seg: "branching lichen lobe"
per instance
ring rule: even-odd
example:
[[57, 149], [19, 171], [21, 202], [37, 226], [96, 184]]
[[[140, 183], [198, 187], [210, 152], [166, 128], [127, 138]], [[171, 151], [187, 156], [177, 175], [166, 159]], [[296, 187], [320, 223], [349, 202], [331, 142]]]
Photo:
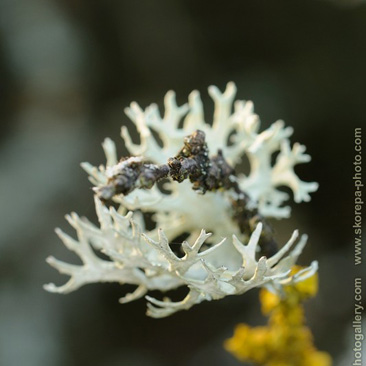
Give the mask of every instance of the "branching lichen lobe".
[[[138, 289], [119, 300], [123, 303], [140, 298], [153, 290], [167, 291], [185, 285], [189, 287], [188, 295], [179, 302], [166, 298], [162, 301], [147, 295], [148, 315], [158, 319], [182, 310], [187, 310], [203, 301], [218, 300], [230, 295], [240, 295], [255, 287], [265, 287], [277, 293], [290, 282], [300, 283], [317, 271], [318, 264], [315, 260], [305, 270], [293, 275], [289, 272], [306, 245], [307, 237], [295, 230], [287, 243], [278, 250], [271, 230], [264, 217], [284, 218], [289, 216], [291, 208], [282, 205], [289, 197], [277, 188], [283, 185], [292, 190], [296, 202], [308, 201], [311, 193], [317, 189], [317, 183], [301, 181], [294, 171], [294, 166], [310, 160], [303, 145], [290, 143], [291, 128], [278, 121], [260, 133], [258, 118], [250, 101], [235, 100], [236, 89], [234, 83], [229, 83], [224, 93], [212, 85], [208, 90], [215, 107], [212, 124], [205, 123], [202, 101], [197, 91], [191, 93], [187, 104], [178, 107], [174, 92], [168, 92], [164, 100], [165, 112], [163, 117], [155, 104], [144, 109], [134, 102], [125, 110], [140, 135], [140, 144], [134, 144], [125, 125], [121, 132], [129, 155], [118, 162], [116, 146], [110, 138], [104, 139], [103, 148], [107, 158], [106, 164], [96, 167], [86, 162], [82, 164], [95, 188], [95, 203], [99, 227], [74, 213], [66, 217], [76, 230], [77, 240], [60, 230], [56, 231], [67, 248], [76, 253], [82, 260], [82, 265], [72, 265], [52, 257], [47, 258], [48, 263], [71, 278], [61, 287], [51, 283], [44, 286], [49, 292], [68, 293], [90, 283], [111, 282], [136, 285]], [[244, 156], [249, 157], [250, 171], [247, 176], [235, 174], [234, 169]], [[149, 218], [140, 213], [154, 213], [155, 227], [149, 227]], [[275, 162], [271, 163], [274, 152], [279, 152]], [[188, 233], [190, 239], [184, 240], [182, 233]], [[107, 258], [97, 256], [95, 251], [103, 253]], [[179, 254], [175, 252], [174, 247], [179, 248]], [[207, 233], [204, 228], [214, 232]], [[175, 184], [174, 180], [184, 184]]]
[[112, 171], [107, 184], [95, 189], [98, 197], [105, 202], [109, 201], [117, 194], [127, 195], [137, 188], [149, 189], [162, 179], [169, 178], [180, 183], [188, 178], [192, 184], [192, 189], [196, 190], [203, 194], [209, 191], [213, 192], [219, 190], [232, 192], [231, 203], [233, 211], [232, 216], [242, 233], [250, 236], [259, 222], [263, 222], [263, 229], [260, 242], [261, 254], [269, 257], [279, 250], [273, 236], [273, 231], [269, 225], [259, 213], [257, 209], [250, 206], [250, 199], [246, 193], [241, 190], [236, 178], [235, 170], [227, 163], [220, 148], [216, 155], [210, 158], [204, 131], [197, 130], [184, 138], [184, 145], [175, 157], [168, 159], [168, 164], [157, 165], [149, 163], [144, 163], [142, 158], [131, 157], [123, 159]]

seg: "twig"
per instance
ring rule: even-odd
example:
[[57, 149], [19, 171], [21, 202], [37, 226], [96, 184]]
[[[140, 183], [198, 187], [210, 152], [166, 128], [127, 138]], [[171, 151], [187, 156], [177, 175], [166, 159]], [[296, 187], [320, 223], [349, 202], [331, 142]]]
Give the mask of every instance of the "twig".
[[110, 200], [117, 194], [127, 195], [137, 188], [151, 189], [159, 181], [165, 178], [170, 178], [180, 183], [188, 178], [192, 184], [192, 188], [201, 192], [223, 190], [234, 192], [231, 198], [233, 210], [233, 218], [242, 233], [249, 235], [253, 232], [258, 222], [263, 222], [263, 229], [260, 242], [261, 254], [268, 257], [277, 252], [278, 247], [273, 237], [273, 232], [270, 226], [259, 213], [256, 208], [251, 208], [250, 199], [247, 194], [240, 189], [234, 170], [224, 158], [222, 150], [218, 151], [217, 155], [210, 158], [204, 132], [198, 130], [184, 138], [184, 146], [174, 158], [170, 158], [167, 164], [157, 165], [149, 163], [145, 163], [141, 157], [132, 157], [122, 160], [115, 166], [107, 170], [108, 184], [94, 189], [98, 197], [105, 202]]

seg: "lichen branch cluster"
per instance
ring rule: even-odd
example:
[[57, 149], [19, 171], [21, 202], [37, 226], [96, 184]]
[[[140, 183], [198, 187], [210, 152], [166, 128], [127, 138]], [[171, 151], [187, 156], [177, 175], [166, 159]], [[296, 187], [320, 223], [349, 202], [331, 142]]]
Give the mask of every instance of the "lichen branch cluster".
[[[51, 283], [44, 286], [49, 292], [68, 293], [90, 283], [107, 282], [135, 285], [137, 290], [121, 299], [122, 304], [145, 296], [148, 302], [148, 315], [157, 318], [168, 316], [180, 310], [186, 310], [203, 301], [217, 300], [230, 295], [241, 295], [253, 288], [264, 287], [278, 294], [288, 282], [300, 283], [318, 270], [317, 262], [313, 261], [305, 270], [293, 275], [289, 271], [296, 262], [308, 240], [305, 234], [299, 238], [298, 231], [294, 231], [289, 241], [278, 247], [273, 238], [273, 233], [265, 218], [284, 218], [290, 216], [290, 207], [283, 204], [291, 197], [279, 187], [288, 187], [293, 193], [295, 202], [307, 201], [318, 186], [316, 182], [304, 182], [295, 173], [294, 166], [311, 160], [304, 146], [297, 143], [292, 145], [289, 138], [294, 130], [285, 126], [283, 121], [277, 121], [265, 130], [260, 130], [260, 121], [251, 101], [235, 100], [236, 86], [229, 82], [224, 92], [213, 86], [208, 89], [214, 104], [213, 123], [206, 123], [202, 101], [198, 91], [192, 91], [185, 105], [177, 106], [174, 92], [168, 92], [164, 100], [165, 113], [161, 115], [157, 105], [153, 104], [144, 109], [134, 102], [125, 111], [137, 130], [140, 140], [138, 144], [134, 144], [126, 127], [122, 127], [122, 137], [130, 156], [118, 162], [116, 145], [110, 138], [105, 139], [103, 146], [107, 160], [105, 165], [95, 166], [85, 162], [81, 164], [95, 188], [95, 204], [99, 225], [94, 224], [85, 218], [72, 213], [67, 219], [76, 231], [75, 240], [60, 230], [56, 230], [66, 247], [78, 255], [83, 263], [75, 265], [50, 257], [46, 260], [62, 273], [71, 277], [61, 287]], [[173, 301], [165, 297], [163, 301], [146, 295], [151, 290], [166, 291], [187, 285], [189, 294], [180, 301]], [[250, 167], [248, 175], [236, 175], [235, 168], [244, 156], [248, 159]], [[145, 214], [152, 213], [156, 226], [150, 229]], [[181, 251], [179, 256], [171, 247], [172, 242]], [[186, 241], [180, 240], [188, 233]]]

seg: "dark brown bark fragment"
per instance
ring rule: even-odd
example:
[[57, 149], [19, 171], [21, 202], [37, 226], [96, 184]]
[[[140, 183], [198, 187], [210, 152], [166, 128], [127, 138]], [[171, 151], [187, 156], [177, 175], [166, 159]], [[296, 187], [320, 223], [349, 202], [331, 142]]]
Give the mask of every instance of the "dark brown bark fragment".
[[105, 186], [95, 188], [96, 193], [102, 201], [108, 201], [118, 194], [127, 195], [137, 188], [151, 189], [155, 183], [164, 178], [170, 178], [180, 183], [188, 178], [192, 184], [192, 188], [199, 191], [203, 194], [207, 191], [225, 190], [235, 192], [231, 201], [233, 210], [232, 217], [243, 234], [250, 235], [254, 230], [258, 222], [264, 223], [260, 241], [261, 255], [271, 256], [279, 249], [273, 237], [273, 232], [270, 226], [260, 214], [256, 208], [250, 208], [250, 199], [247, 194], [240, 189], [234, 170], [226, 161], [221, 150], [218, 151], [217, 155], [210, 158], [204, 132], [198, 130], [184, 138], [184, 145], [175, 157], [169, 159], [167, 164], [157, 165], [146, 163], [135, 158], [128, 158], [121, 161]]

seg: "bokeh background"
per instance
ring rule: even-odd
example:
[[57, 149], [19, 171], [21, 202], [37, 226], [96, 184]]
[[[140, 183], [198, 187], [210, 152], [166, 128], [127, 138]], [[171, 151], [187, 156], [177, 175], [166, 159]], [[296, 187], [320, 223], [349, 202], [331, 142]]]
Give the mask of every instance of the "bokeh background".
[[320, 182], [320, 188], [310, 203], [294, 205], [292, 219], [274, 223], [279, 241], [287, 239], [295, 227], [309, 234], [310, 241], [300, 263], [307, 264], [314, 258], [320, 261], [320, 294], [307, 304], [308, 321], [313, 330], [318, 349], [330, 352], [337, 366], [343, 366], [353, 360], [351, 350], [354, 275], [352, 230], [353, 210], [352, 168], [354, 127], [365, 125], [366, 41], [366, 3], [362, 1], [280, 0], [205, 1], [121, 0], [0, 0], [0, 275], [0, 366], [80, 366], [156, 366], [241, 365], [222, 348], [223, 341], [232, 335], [234, 325], [242, 321], [256, 326], [266, 321], [260, 314], [256, 291], [215, 302], [205, 303], [166, 319], [156, 320], [145, 317], [145, 300], [121, 306], [117, 300], [127, 289], [110, 284], [88, 286], [66, 297], [43, 292], [42, 285], [49, 282], [61, 283], [66, 279], [45, 263], [45, 258], [51, 254], [66, 260], [76, 259], [62, 245], [53, 230], [56, 225], [71, 233], [63, 215], [74, 210], [95, 220], [91, 186], [79, 165], [83, 161], [105, 163], [100, 144], [106, 135], [119, 142], [120, 155], [124, 152], [119, 133], [121, 125], [131, 126], [122, 110], [134, 99], [144, 106], [156, 101], [161, 106], [165, 91], [175, 89], [179, 103], [184, 103], [190, 90], [199, 89], [206, 103], [208, 119], [212, 114], [212, 105], [207, 95], [207, 87], [213, 83], [223, 89], [228, 81], [234, 80], [238, 87], [238, 98], [252, 100], [265, 128], [280, 117], [296, 129], [292, 140], [306, 145], [314, 161], [296, 168], [303, 180]]

